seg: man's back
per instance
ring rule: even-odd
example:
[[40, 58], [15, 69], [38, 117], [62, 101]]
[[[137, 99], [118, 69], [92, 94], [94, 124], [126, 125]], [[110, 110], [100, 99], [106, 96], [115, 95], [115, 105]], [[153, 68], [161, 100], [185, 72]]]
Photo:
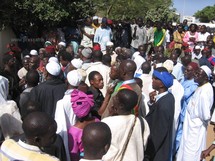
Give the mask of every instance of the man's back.
[[[107, 153], [103, 158], [104, 161], [108, 160], [112, 160], [113, 161], [118, 160], [122, 157], [122, 153], [127, 140], [128, 138], [129, 140], [123, 157], [123, 161], [136, 161], [143, 160], [144, 156], [144, 150], [143, 148], [146, 142], [149, 135], [149, 129], [148, 125], [146, 121], [144, 121], [144, 135], [143, 137], [141, 125], [139, 118], [138, 118], [131, 114], [132, 115], [123, 115], [108, 117], [101, 121], [105, 123], [110, 127], [112, 135], [113, 135], [110, 148]], [[133, 126], [134, 126], [133, 130], [131, 134], [131, 136], [129, 139], [129, 133]]]
[[9, 139], [4, 142], [1, 147], [1, 154], [0, 160], [4, 161], [15, 160], [20, 160], [37, 161], [59, 161], [59, 159], [51, 156], [42, 152], [38, 147], [27, 144], [21, 141], [18, 142], [18, 143], [13, 140], [11, 140]]
[[36, 87], [31, 91], [31, 99], [40, 103], [42, 112], [45, 112], [51, 116], [55, 117], [54, 116], [55, 110], [57, 101], [63, 98], [64, 94], [66, 90], [66, 86], [61, 80], [57, 79], [52, 79], [54, 80], [48, 80], [42, 83]]

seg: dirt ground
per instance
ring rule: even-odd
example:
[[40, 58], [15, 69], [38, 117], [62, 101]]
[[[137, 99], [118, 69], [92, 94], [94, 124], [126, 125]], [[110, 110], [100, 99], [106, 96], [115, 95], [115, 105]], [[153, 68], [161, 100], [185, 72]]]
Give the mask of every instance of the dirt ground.
[[[209, 125], [208, 127], [207, 142], [207, 148], [210, 146], [215, 139], [215, 135], [213, 131], [213, 125]], [[213, 150], [210, 155], [210, 156], [206, 158], [206, 161], [210, 161], [213, 157], [214, 155], [215, 157], [215, 150]]]

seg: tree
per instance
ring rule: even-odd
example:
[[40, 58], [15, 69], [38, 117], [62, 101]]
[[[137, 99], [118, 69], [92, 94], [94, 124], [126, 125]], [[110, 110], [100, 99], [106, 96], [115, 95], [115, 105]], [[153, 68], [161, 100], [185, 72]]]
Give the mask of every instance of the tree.
[[17, 30], [27, 30], [33, 26], [41, 28], [49, 28], [68, 25], [72, 23], [76, 20], [84, 17], [93, 15], [95, 12], [95, 8], [91, 0], [72, 0], [74, 1], [68, 0], [3, 0], [0, 9], [0, 30], [4, 26], [11, 26]]
[[201, 21], [199, 22], [203, 22], [207, 23], [213, 21], [211, 20], [215, 20], [215, 5], [213, 6], [208, 6], [199, 11], [198, 11], [193, 15]]
[[169, 9], [172, 5], [172, 1], [170, 0], [95, 0], [96, 3], [97, 13], [102, 16], [106, 16], [112, 19], [122, 19], [127, 18], [140, 17], [149, 18], [155, 21], [165, 19], [166, 21], [168, 17], [171, 18], [175, 17], [174, 16], [170, 16], [168, 15], [173, 15], [174, 9]]

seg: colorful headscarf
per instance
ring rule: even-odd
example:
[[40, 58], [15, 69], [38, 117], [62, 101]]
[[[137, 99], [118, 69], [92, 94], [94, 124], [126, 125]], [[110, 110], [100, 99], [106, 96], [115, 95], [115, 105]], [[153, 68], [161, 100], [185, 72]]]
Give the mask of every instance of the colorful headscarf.
[[71, 93], [71, 100], [72, 106], [74, 113], [78, 118], [82, 118], [88, 115], [91, 109], [91, 107], [95, 106], [94, 105], [94, 102], [93, 95], [88, 95], [83, 92], [76, 89]]

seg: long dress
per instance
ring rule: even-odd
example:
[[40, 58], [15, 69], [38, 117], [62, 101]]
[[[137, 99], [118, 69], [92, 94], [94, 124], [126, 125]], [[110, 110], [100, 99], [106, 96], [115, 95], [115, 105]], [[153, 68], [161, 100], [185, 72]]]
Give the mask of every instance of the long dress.
[[206, 148], [206, 142], [207, 126], [211, 116], [210, 114], [210, 110], [212, 106], [213, 102], [213, 91], [212, 87], [210, 83], [207, 83], [203, 85], [197, 88], [197, 89], [191, 98], [187, 108], [184, 121], [182, 137], [181, 142], [181, 144], [179, 148], [177, 159], [177, 161], [199, 161], [200, 159], [201, 152]]

